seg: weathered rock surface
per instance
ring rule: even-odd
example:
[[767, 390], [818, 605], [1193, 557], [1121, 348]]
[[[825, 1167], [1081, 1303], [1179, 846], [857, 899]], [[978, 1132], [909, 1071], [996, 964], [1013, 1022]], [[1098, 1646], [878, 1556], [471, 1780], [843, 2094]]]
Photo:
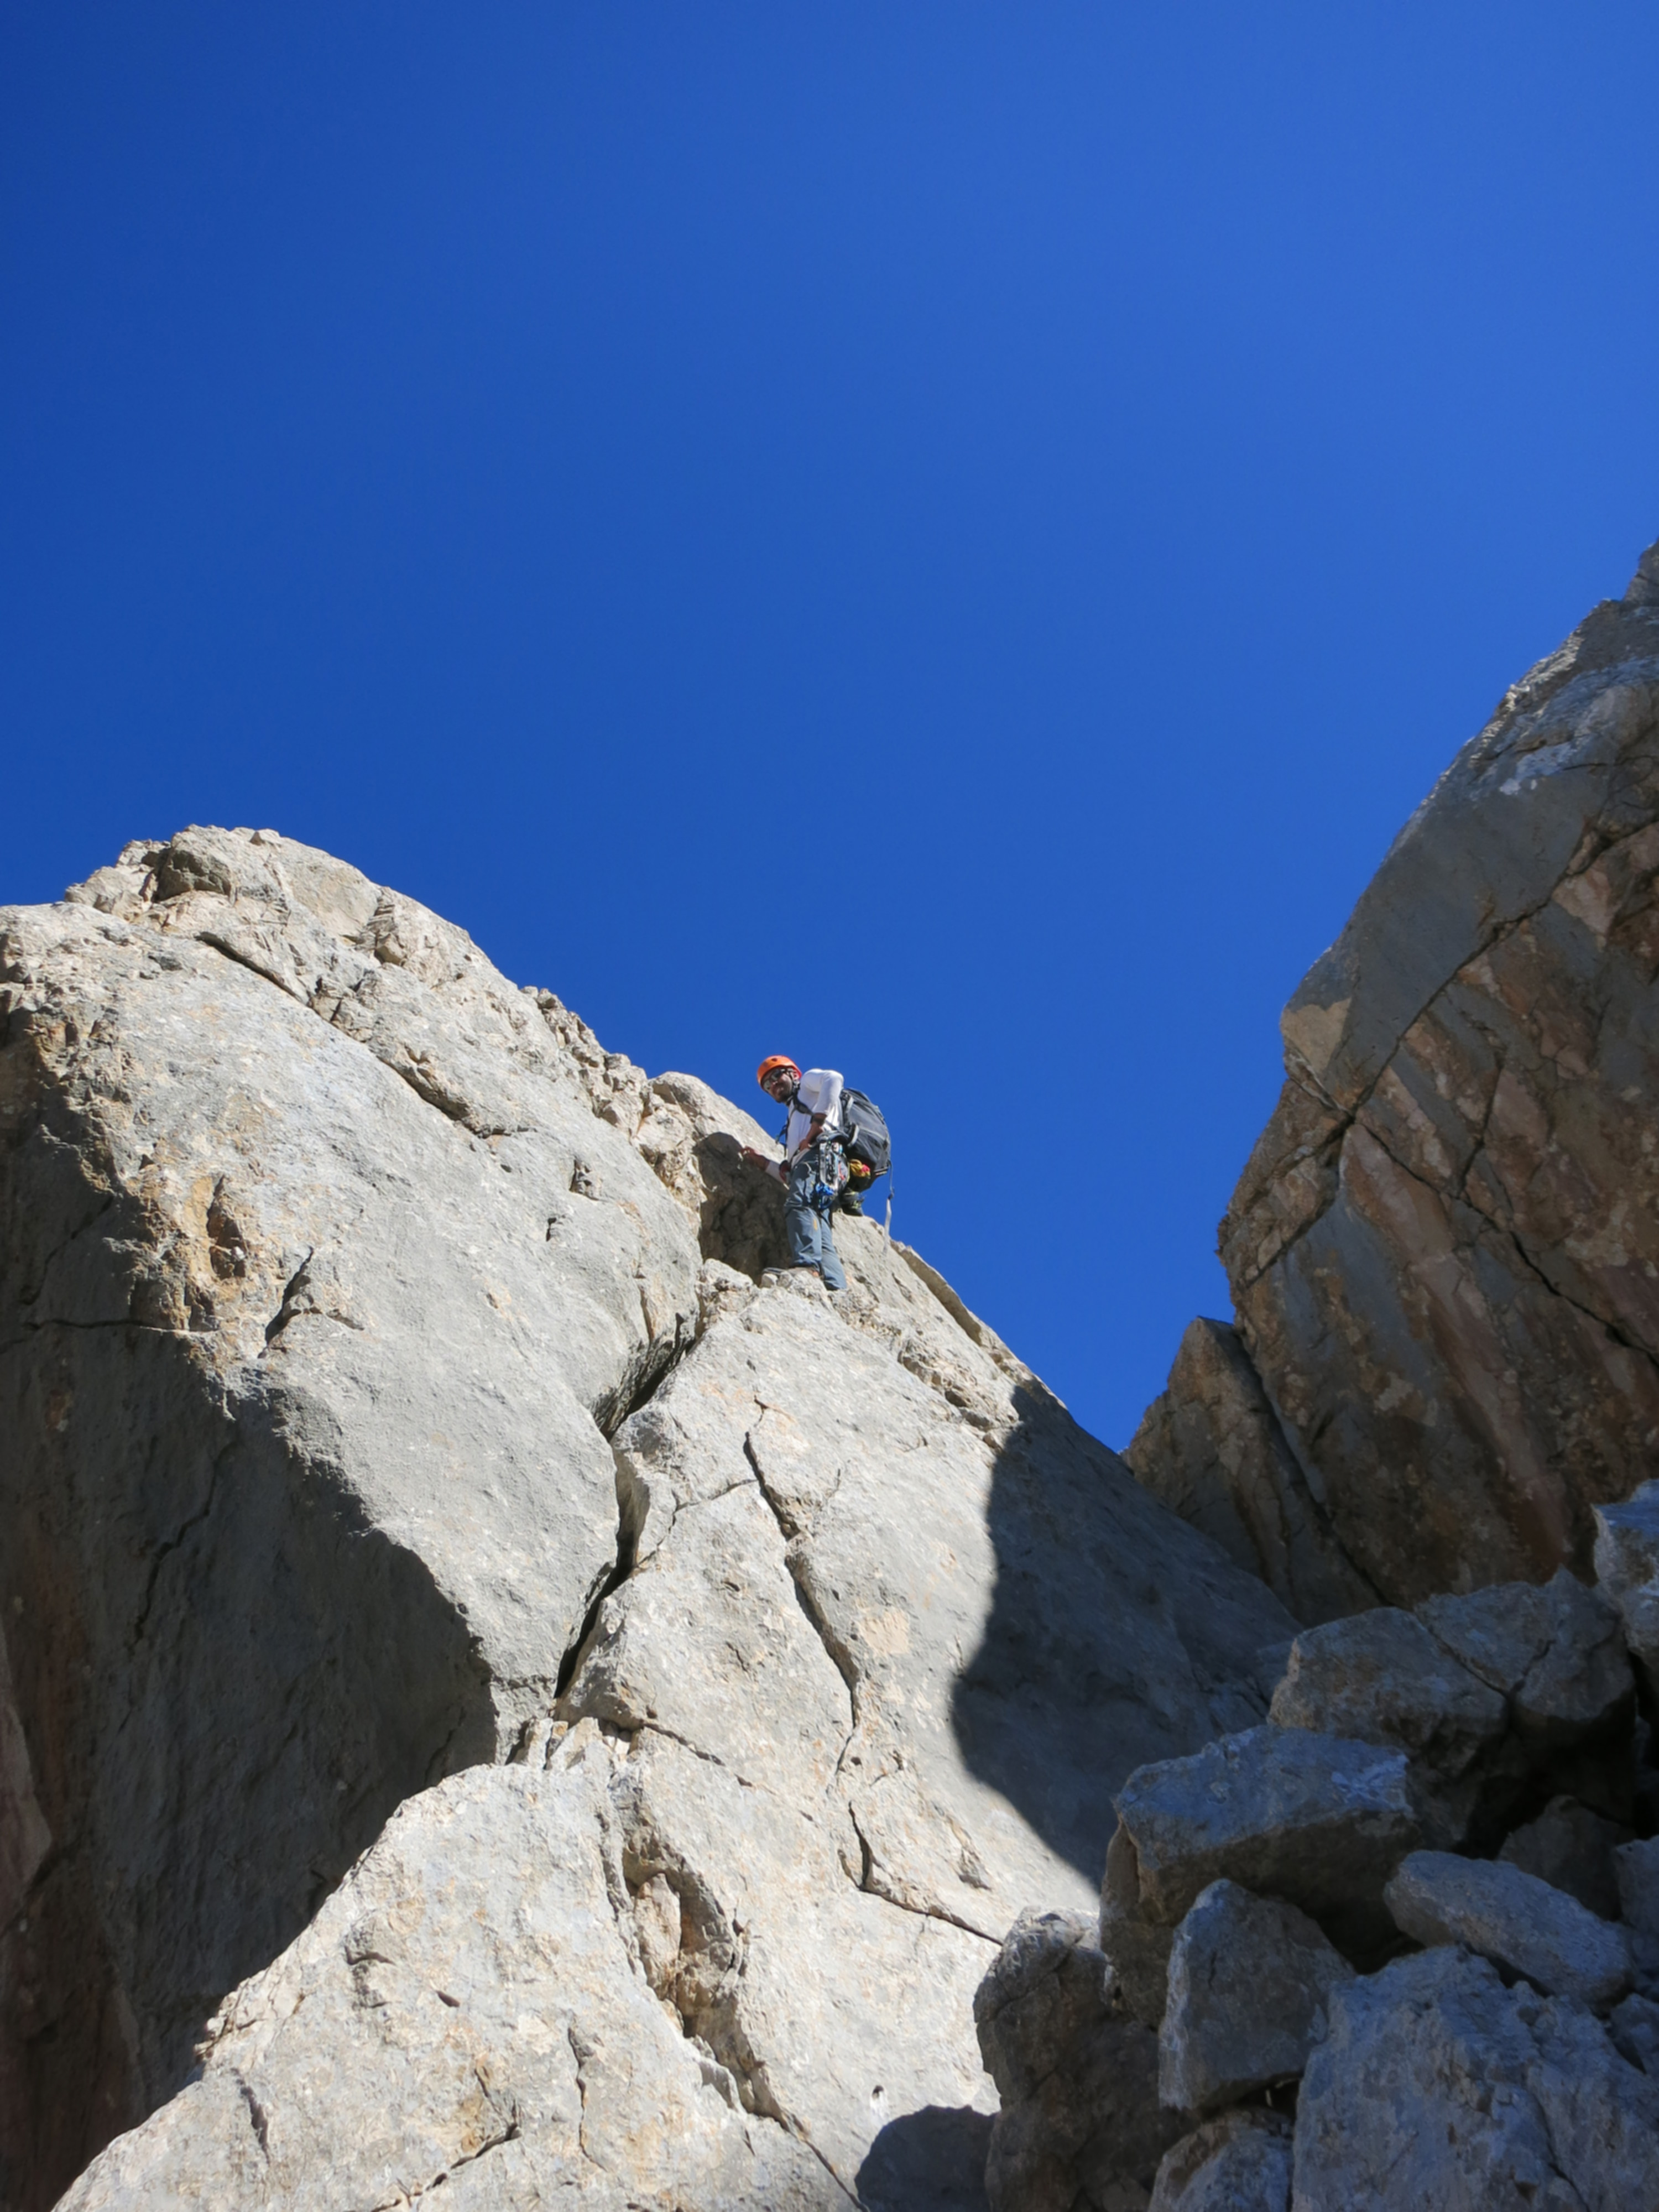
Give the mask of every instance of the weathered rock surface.
[[1621, 2057], [1600, 2022], [1565, 1999], [1541, 1999], [1523, 1984], [1507, 1990], [1486, 1960], [1445, 1948], [1404, 1959], [1334, 1993], [1328, 2039], [1312, 2055], [1300, 2090], [1296, 2125], [1293, 2203], [1298, 2212], [1441, 2212], [1441, 2208], [1526, 2205], [1539, 2212], [1615, 2212], [1659, 2203], [1659, 2086]]
[[[1173, 1729], [1195, 1741], [1245, 1704], [1224, 1673], [1262, 1617], [1264, 1592], [1195, 1549], [1191, 1626], [1182, 1644], [1146, 1604], [1146, 1548], [1179, 1524], [1144, 1519], [1146, 1501], [1052, 1407], [1014, 1399], [990, 1360], [970, 1382], [982, 1407], [1004, 1389], [998, 1428], [955, 1419], [878, 1333], [848, 1326], [816, 1281], [792, 1277], [714, 1328], [614, 1440], [631, 1575], [605, 1603], [561, 1711], [669, 1732], [837, 1823], [838, 1847], [866, 1888], [996, 1942], [1030, 1897], [1093, 1901], [1092, 1869], [1111, 1820], [1110, 1795], [1150, 1741]], [[881, 1271], [915, 1288], [872, 1224], [851, 1221], [840, 1231], [854, 1292], [875, 1284], [889, 1321], [903, 1311]], [[1158, 1710], [1106, 1705], [1054, 1687], [1071, 1678], [1158, 1684]], [[986, 1595], [994, 1589], [1007, 1640], [987, 1635]], [[1089, 1550], [1046, 1540], [1087, 1524]], [[963, 1343], [951, 1357], [969, 1370], [976, 1348]]]
[[1618, 1613], [1607, 1598], [1562, 1569], [1544, 1586], [1505, 1583], [1466, 1595], [1436, 1596], [1419, 1607], [1419, 1617], [1436, 1638], [1470, 1671], [1506, 1698], [1512, 1724], [1521, 1736], [1542, 1753], [1563, 1750], [1629, 1724], [1634, 1686]]
[[1001, 2099], [986, 2163], [986, 2193], [992, 2212], [1115, 2212], [1121, 2206], [1144, 2203], [1162, 2154], [1182, 2128], [1180, 2118], [1159, 2106], [1158, 2039], [1125, 2005], [1087, 1915], [1030, 1914], [1018, 1921], [973, 1999], [981, 2053]]
[[1167, 2002], [1168, 1966], [1176, 1929], [1171, 1923], [1151, 1918], [1142, 1905], [1138, 1855], [1129, 1832], [1120, 1820], [1108, 1848], [1102, 1884], [1099, 1920], [1099, 1944], [1111, 1966], [1116, 1984], [1130, 2012], [1155, 2031], [1161, 2025]]
[[1017, 1920], [974, 1995], [974, 2018], [983, 2061], [1006, 2104], [1030, 2097], [1060, 2066], [1079, 2036], [1103, 2015], [1109, 2001], [1109, 1970], [1094, 1942], [1094, 1930], [1087, 1914], [1024, 1912]]
[[143, 2127], [119, 2139], [65, 2198], [66, 2212], [179, 2202], [304, 2209], [410, 2203], [443, 2185], [443, 2202], [495, 2212], [551, 2200], [607, 2208], [689, 2201], [810, 2212], [848, 2201], [811, 2148], [771, 2119], [744, 2112], [737, 2080], [655, 1997], [638, 1965], [642, 1925], [625, 1879], [629, 1830], [613, 1806], [617, 1758], [592, 1729], [541, 1767], [477, 1768], [410, 1801], [297, 1942], [234, 1994], [209, 2029], [204, 2075]]
[[1509, 1863], [1462, 1858], [1449, 1853], [1426, 1851], [1408, 1856], [1389, 1882], [1385, 1899], [1401, 1931], [1425, 1945], [1464, 1944], [1510, 1974], [1522, 1976], [1545, 1995], [1565, 1996], [1591, 2009], [1607, 2009], [1630, 1990], [1630, 1959], [1624, 1935], [1563, 1892]]
[[1613, 1852], [1614, 1874], [1633, 1969], [1642, 1994], [1659, 1999], [1659, 1837], [1623, 1844]]
[[1147, 2212], [1288, 2212], [1292, 2174], [1292, 2130], [1288, 2117], [1255, 2108], [1232, 2111], [1206, 2123], [1169, 2150], [1159, 2169]]
[[1540, 1776], [1607, 1797], [1607, 1810], [1627, 1814], [1634, 1769], [1628, 1756], [1610, 1764], [1601, 1753], [1613, 1740], [1629, 1741], [1634, 1685], [1616, 1611], [1604, 1598], [1563, 1570], [1547, 1585], [1508, 1584], [1425, 1601], [1417, 1616], [1384, 1607], [1305, 1632], [1295, 1643], [1269, 1709], [1273, 1722], [1398, 1747], [1407, 1753], [1427, 1839], [1437, 1846], [1495, 1843], [1528, 1793], [1536, 1803]]
[[1625, 1844], [1614, 1851], [1615, 1875], [1623, 1916], [1628, 1926], [1646, 1935], [1659, 1937], [1659, 1838]]
[[1345, 1946], [1364, 1948], [1387, 1928], [1382, 1889], [1400, 1861], [1420, 1838], [1402, 1753], [1348, 1740], [1265, 1725], [1209, 1745], [1189, 1757], [1147, 1765], [1131, 1777], [1115, 1801], [1124, 1835], [1133, 1851], [1140, 1909], [1145, 1917], [1170, 1925], [1179, 1921], [1209, 1883], [1225, 1877], [1261, 1895], [1285, 1899], [1319, 1921]]
[[1323, 2038], [1331, 1991], [1354, 1972], [1308, 1917], [1280, 1899], [1259, 1898], [1234, 1882], [1222, 1880], [1201, 1892], [1176, 1932], [1168, 1968], [1168, 2001], [1160, 2032], [1159, 2094], [1164, 2104], [1201, 2116], [1301, 2075], [1312, 2045]]
[[1608, 2015], [1607, 2027], [1610, 2038], [1623, 2056], [1653, 2078], [1659, 2079], [1659, 2003], [1638, 1993], [1628, 1996]]
[[1381, 1607], [1350, 1619], [1332, 1622], [1297, 1638], [1268, 1711], [1273, 1723], [1403, 1749], [1422, 1785], [1418, 1800], [1437, 1841], [1462, 1841], [1478, 1797], [1481, 1768], [1505, 1735], [1510, 1714], [1506, 1698], [1454, 1658], [1412, 1614]]
[[1659, 1697], [1659, 1480], [1643, 1483], [1624, 1503], [1596, 1508], [1594, 1563], [1600, 1586], [1618, 1609], [1629, 1650], [1642, 1671], [1650, 1696]]
[[[605, 2004], [645, 2002], [737, 2086], [736, 2142], [806, 2144], [828, 2187], [890, 2198], [939, 2146], [981, 2142], [992, 2097], [972, 2037], [971, 1996], [1014, 1913], [1032, 1900], [1092, 1906], [1114, 1792], [1131, 1770], [1258, 1717], [1252, 1655], [1294, 1627], [1271, 1593], [1147, 1496], [919, 1258], [857, 1220], [839, 1229], [851, 1286], [840, 1298], [764, 1273], [782, 1255], [776, 1188], [737, 1160], [763, 1133], [691, 1077], [647, 1079], [547, 993], [514, 989], [456, 929], [325, 856], [270, 835], [196, 830], [127, 853], [59, 908], [10, 910], [1, 923], [0, 1163], [9, 1232], [0, 1322], [6, 1656], [0, 1752], [10, 1783], [0, 2105], [7, 2203], [46, 2204], [91, 2148], [179, 2087], [207, 2015], [239, 1981], [276, 1974], [320, 1904], [344, 1914], [369, 1863], [337, 1887], [394, 1812], [436, 1821], [442, 1777], [517, 1759], [533, 1774], [563, 1729], [611, 1745], [603, 1791], [624, 1869]], [[253, 2141], [222, 2061], [88, 2177], [107, 2201], [151, 2202]], [[283, 2031], [295, 2073], [351, 2065], [347, 2008], [300, 2012]], [[726, 2186], [641, 2154], [606, 2166], [617, 2188], [714, 2205]], [[478, 1776], [465, 1835], [521, 1817]], [[304, 2131], [291, 2132], [279, 2203], [308, 2201]], [[416, 2131], [385, 2157], [418, 2179], [434, 2146]], [[532, 2157], [492, 2150], [467, 2188]]]
[[1512, 1831], [1498, 1853], [1498, 1858], [1571, 1895], [1589, 1910], [1607, 1919], [1618, 1917], [1620, 1909], [1613, 1854], [1618, 1846], [1631, 1840], [1629, 1831], [1567, 1796], [1552, 1800], [1535, 1820]]
[[561, 1662], [615, 1555], [614, 1474], [602, 1427], [690, 1336], [699, 1255], [690, 1223], [617, 1129], [604, 1121], [533, 999], [506, 984], [459, 931], [304, 847], [195, 830], [120, 873], [153, 889], [131, 921], [82, 902], [9, 913], [1, 942], [0, 1161], [8, 1232], [0, 1353], [7, 1639], [34, 1798], [53, 1840], [21, 1928], [7, 1932], [9, 2063], [1, 2070], [14, 2172], [47, 2172], [177, 2081], [214, 1996], [275, 1954], [403, 1797], [452, 1768], [503, 1753], [552, 1692]]
[[1251, 1499], [1304, 1492], [1364, 1583], [1396, 1606], [1493, 1580], [1542, 1580], [1563, 1563], [1589, 1571], [1595, 1505], [1621, 1498], [1648, 1473], [1659, 1437], [1659, 1157], [1650, 1141], [1659, 1049], [1659, 547], [1653, 548], [1622, 601], [1605, 603], [1514, 688], [1401, 832], [1339, 939], [1306, 977], [1283, 1018], [1287, 1079], [1277, 1109], [1247, 1164], [1220, 1231], [1240, 1334], [1301, 1480], [1299, 1487], [1256, 1447], [1231, 1468], [1204, 1385], [1172, 1387], [1163, 1425], [1182, 1432], [1167, 1450], [1142, 1433], [1163, 1492], [1206, 1528], [1265, 1521]]
[[1139, 1480], [1169, 1508], [1214, 1538], [1237, 1563], [1264, 1578], [1295, 1618], [1313, 1625], [1374, 1604], [1376, 1595], [1335, 1540], [1234, 1328], [1201, 1317], [1188, 1325], [1164, 1391], [1148, 1408], [1124, 1456]]

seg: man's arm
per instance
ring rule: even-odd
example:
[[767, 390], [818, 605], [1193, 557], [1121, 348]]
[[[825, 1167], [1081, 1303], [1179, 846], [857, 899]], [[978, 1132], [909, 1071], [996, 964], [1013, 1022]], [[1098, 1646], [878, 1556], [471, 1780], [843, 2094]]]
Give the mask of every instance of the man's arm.
[[802, 1141], [802, 1149], [817, 1141], [826, 1126], [836, 1118], [843, 1085], [843, 1079], [838, 1071], [813, 1069], [802, 1075], [799, 1089], [801, 1092], [809, 1094], [804, 1103], [810, 1103], [811, 1112], [810, 1126]]
[[741, 1153], [745, 1159], [757, 1165], [775, 1180], [787, 1184], [788, 1163], [774, 1159], [752, 1146], [744, 1146]]

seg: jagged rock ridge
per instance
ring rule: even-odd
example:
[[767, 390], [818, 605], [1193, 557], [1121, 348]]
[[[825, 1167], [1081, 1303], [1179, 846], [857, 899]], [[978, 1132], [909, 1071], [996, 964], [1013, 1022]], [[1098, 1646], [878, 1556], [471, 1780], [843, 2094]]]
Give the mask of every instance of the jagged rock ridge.
[[[1278, 1656], [1267, 1724], [1135, 1772], [1117, 1793], [1098, 1915], [1022, 1915], [975, 1996], [981, 2045], [1003, 2092], [987, 2165], [991, 2212], [1336, 2212], [1659, 2204], [1659, 1480], [1649, 1480], [1659, 1438], [1659, 1207], [1654, 1117], [1659, 1043], [1659, 546], [1620, 604], [1605, 605], [1515, 690], [1421, 808], [1285, 1017], [1287, 1085], [1221, 1228], [1238, 1326], [1195, 1321], [1126, 1456], [1147, 1486], [1266, 1580], [1310, 1626]], [[1114, 2106], [1103, 2083], [1142, 2085]]]
[[1328, 1618], [1377, 1597], [1407, 1606], [1437, 1591], [1590, 1567], [1594, 1506], [1622, 1498], [1651, 1470], [1659, 1444], [1659, 1158], [1652, 1113], [1659, 1084], [1659, 545], [1653, 547], [1622, 600], [1605, 603], [1510, 691], [1401, 832], [1335, 945], [1316, 963], [1283, 1016], [1286, 1083], [1220, 1227], [1238, 1332], [1197, 1323], [1127, 1456], [1151, 1488], [1261, 1572], [1304, 1620]]
[[60, 904], [0, 915], [0, 1151], [9, 1235], [0, 1326], [5, 1579], [3, 2200], [34, 2212], [119, 2128], [71, 2195], [74, 2203], [384, 2204], [442, 2186], [455, 2204], [807, 2205], [975, 2201], [994, 2094], [973, 2040], [971, 1993], [1022, 1905], [1091, 1899], [1113, 1790], [1132, 1769], [1261, 1717], [1253, 1655], [1295, 1628], [1266, 1588], [1149, 1498], [917, 1256], [849, 1221], [844, 1297], [767, 1274], [782, 1254], [777, 1193], [739, 1159], [763, 1133], [692, 1077], [645, 1078], [545, 992], [515, 989], [456, 928], [340, 862], [270, 833], [195, 829], [129, 848]]

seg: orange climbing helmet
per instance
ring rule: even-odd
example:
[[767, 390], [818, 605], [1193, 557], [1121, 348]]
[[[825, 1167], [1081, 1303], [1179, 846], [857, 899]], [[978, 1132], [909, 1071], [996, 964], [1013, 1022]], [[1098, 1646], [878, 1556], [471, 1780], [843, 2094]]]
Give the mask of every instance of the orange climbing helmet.
[[763, 1086], [770, 1074], [781, 1069], [786, 1069], [798, 1077], [800, 1072], [798, 1066], [790, 1056], [775, 1053], [763, 1058], [757, 1071], [757, 1082]]

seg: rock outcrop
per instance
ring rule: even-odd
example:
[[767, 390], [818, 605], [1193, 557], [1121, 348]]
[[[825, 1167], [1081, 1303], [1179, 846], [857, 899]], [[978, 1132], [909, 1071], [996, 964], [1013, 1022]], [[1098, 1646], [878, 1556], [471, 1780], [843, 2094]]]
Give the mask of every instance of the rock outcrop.
[[1296, 2124], [1294, 2203], [1318, 2212], [1349, 2207], [1528, 2206], [1573, 2212], [1580, 2207], [1624, 2208], [1659, 2203], [1659, 2085], [1624, 2059], [1600, 2021], [1565, 2001], [1542, 1999], [1523, 1983], [1507, 1990], [1489, 1962], [1450, 1948], [1435, 1948], [1350, 1984], [1334, 1997], [1330, 2034], [1312, 2058], [1303, 2085]]
[[1188, 1325], [1164, 1392], [1149, 1407], [1123, 1456], [1139, 1478], [1167, 1506], [1213, 1537], [1237, 1563], [1262, 1577], [1297, 1619], [1312, 1626], [1376, 1602], [1376, 1594], [1343, 1552], [1282, 1428], [1235, 1328], [1200, 1317]]
[[1166, 2008], [1160, 2031], [1159, 2098], [1166, 2107], [1202, 2116], [1241, 2103], [1255, 2093], [1300, 2078], [1312, 2048], [1324, 2038], [1331, 1992], [1354, 1972], [1310, 1917], [1280, 1899], [1259, 1897], [1224, 1879], [1203, 1890], [1183, 1919], [1170, 1953]]
[[[1119, 1792], [1100, 1898], [1098, 2012], [1158, 2030], [1160, 2106], [1199, 2124], [1166, 2151], [1151, 2191], [1158, 2212], [1419, 2212], [1435, 2207], [1659, 2205], [1659, 1783], [1651, 1764], [1659, 1638], [1659, 1175], [1653, 1129], [1659, 1081], [1659, 547], [1620, 605], [1602, 608], [1516, 690], [1438, 786], [1285, 1017], [1288, 1083], [1222, 1228], [1239, 1327], [1195, 1322], [1127, 1455], [1145, 1486], [1265, 1579], [1307, 1625], [1286, 1650], [1259, 1656], [1271, 1692], [1267, 1723], [1132, 1774]], [[1046, 2049], [1040, 2090], [1023, 2086], [1024, 2014], [1000, 2014], [1001, 2132], [1018, 2133], [1024, 2173], [1054, 2160], [1078, 2212], [1140, 2202], [1099, 2189], [1074, 2150], [1099, 2100], [1086, 2050]], [[987, 2177], [993, 2212], [1024, 2203], [993, 2162]], [[983, 1990], [1012, 1970], [1012, 1941]]]
[[915, 1254], [847, 1219], [848, 1292], [769, 1271], [784, 1257], [776, 1188], [740, 1162], [763, 1133], [693, 1077], [645, 1078], [546, 992], [514, 988], [459, 930], [343, 864], [273, 834], [196, 829], [128, 849], [59, 904], [0, 915], [3, 1610], [0, 2198], [20, 2212], [48, 2204], [117, 2130], [70, 2200], [76, 2204], [386, 2203], [438, 2185], [459, 2203], [822, 2204], [976, 2202], [995, 2095], [975, 2042], [972, 1993], [1022, 1905], [1092, 1906], [1115, 1792], [1131, 1771], [1261, 1719], [1254, 1655], [1296, 1626], [1264, 1585], [1152, 1498]]
[[1401, 1930], [1423, 1945], [1461, 1944], [1490, 1960], [1510, 1978], [1522, 1977], [1545, 1995], [1565, 1996], [1593, 2011], [1607, 2011], [1631, 1990], [1631, 1960], [1624, 1936], [1563, 1891], [1508, 1863], [1476, 1860], [1426, 1850], [1407, 1857], [1389, 1885], [1385, 1898]]
[[760, 1128], [692, 1076], [646, 1077], [547, 992], [511, 986], [458, 930], [336, 860], [269, 833], [196, 829], [131, 848], [56, 906], [0, 913], [0, 2203], [6, 2212], [197, 2205], [288, 2212], [339, 2204], [777, 2212], [1270, 2212], [1659, 2203], [1659, 547], [1631, 587], [1523, 681], [1438, 786], [1286, 1014], [1287, 1087], [1223, 1224], [1238, 1326], [1195, 1322], [1125, 1468], [915, 1254], [848, 1218], [844, 1293], [785, 1267], [778, 1189], [742, 1161]]
[[[1633, 1716], [1626, 1655], [1606, 1650], [1606, 1597], [1550, 1586], [1437, 1600], [1422, 1609], [1504, 1689], [1500, 1695], [1456, 1663], [1419, 1620], [1385, 1607], [1297, 1638], [1264, 1725], [1133, 1774], [1116, 1796], [1120, 1821], [1107, 1853], [1097, 1935], [1078, 1919], [1021, 1920], [975, 2000], [1003, 2100], [987, 2177], [991, 2212], [1023, 2212], [1029, 2201], [1099, 2212], [1139, 2202], [1154, 2114], [1198, 2126], [1169, 2148], [1151, 2186], [1152, 2204], [1304, 2212], [1419, 2212], [1422, 2206], [1659, 2203], [1654, 2083], [1659, 2077], [1659, 1845], [1569, 1797], [1459, 1852], [1414, 1847], [1415, 1826], [1443, 1816], [1448, 1786], [1483, 1766], [1492, 1807], [1521, 1808], [1548, 1784], [1551, 1729], [1566, 1715], [1583, 1784], [1605, 1800], [1626, 1794], [1647, 1724]], [[1126, 2109], [1130, 2022], [1158, 2039], [1158, 2081]], [[1033, 2001], [1041, 1971], [1062, 1956], [1076, 2002], [1058, 2034], [1059, 2007]], [[1111, 2125], [1100, 2085], [1109, 2022], [1118, 2052]], [[1529, 1694], [1533, 1735], [1515, 1727], [1516, 1686]], [[1539, 1652], [1539, 1620], [1553, 1621], [1561, 1649]], [[1449, 1716], [1443, 1730], [1427, 1724], [1437, 1697]], [[1352, 1736], [1319, 1732], [1339, 1717]]]
[[1136, 1470], [1158, 1496], [1263, 1567], [1285, 1601], [1310, 1622], [1350, 1608], [1343, 1574], [1396, 1606], [1492, 1581], [1542, 1579], [1563, 1564], [1589, 1572], [1597, 1505], [1620, 1499], [1651, 1470], [1659, 1440], [1659, 1156], [1651, 1139], [1659, 1049], [1659, 546], [1653, 548], [1622, 601], [1606, 603], [1511, 690], [1401, 833], [1335, 945], [1315, 965], [1284, 1015], [1286, 1080], [1279, 1105], [1243, 1174], [1220, 1232], [1240, 1334], [1266, 1402], [1245, 1417], [1249, 1378], [1215, 1389], [1218, 1353], [1184, 1344], [1168, 1392], [1131, 1448]]
[[1160, 2103], [1158, 2038], [1131, 2011], [1085, 1915], [1025, 1914], [1017, 1923], [973, 2000], [980, 2046], [1002, 2103], [991, 2134], [985, 2176], [989, 2203], [1030, 2212], [1070, 2212], [1079, 2205], [1141, 2202], [1182, 2123]]

